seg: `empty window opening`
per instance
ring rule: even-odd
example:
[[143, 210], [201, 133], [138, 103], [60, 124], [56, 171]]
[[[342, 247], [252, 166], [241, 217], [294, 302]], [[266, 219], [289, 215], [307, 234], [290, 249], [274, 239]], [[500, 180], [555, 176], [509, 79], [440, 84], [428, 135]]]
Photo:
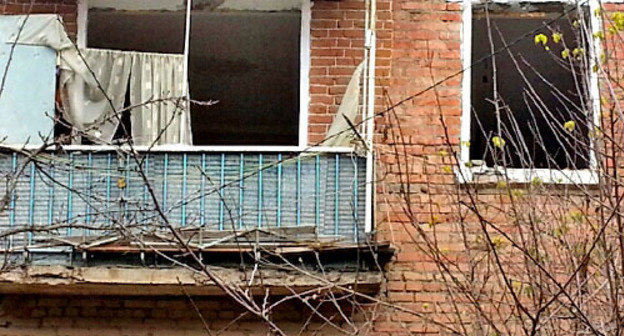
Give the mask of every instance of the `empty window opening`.
[[214, 106], [197, 106], [193, 109], [192, 124], [196, 144], [298, 145], [299, 114], [300, 22], [300, 11], [266, 11], [215, 9], [205, 8], [192, 11], [191, 48], [189, 70], [191, 98], [199, 100], [219, 100]]
[[[233, 0], [219, 0], [194, 1], [191, 18], [189, 69], [190, 98], [199, 101], [217, 101], [216, 105], [206, 106], [191, 104], [191, 125], [194, 145], [298, 145], [299, 128], [301, 11], [301, 0], [273, 0], [260, 2]], [[147, 52], [172, 53], [184, 53], [185, 2], [164, 0], [140, 6], [131, 1], [121, 0], [110, 1], [92, 0], [89, 7], [87, 35], [88, 47]]]
[[[580, 19], [576, 12], [561, 5], [552, 5], [522, 10], [491, 8], [489, 13], [490, 21], [489, 28], [484, 8], [476, 8], [473, 13], [472, 32], [472, 62], [486, 59], [472, 67], [471, 88], [471, 119], [470, 160], [484, 160], [488, 166], [501, 165], [513, 168], [583, 169], [589, 167], [589, 153], [590, 145], [589, 130], [593, 128], [593, 115], [589, 93], [587, 45], [584, 30], [586, 18]], [[488, 57], [493, 50], [499, 50], [508, 44], [514, 44], [492, 57]]]

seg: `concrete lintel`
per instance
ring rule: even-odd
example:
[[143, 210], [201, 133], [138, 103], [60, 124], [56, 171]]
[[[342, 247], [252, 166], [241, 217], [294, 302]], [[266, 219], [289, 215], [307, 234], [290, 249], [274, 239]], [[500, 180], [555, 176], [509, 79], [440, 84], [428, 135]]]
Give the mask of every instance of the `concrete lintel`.
[[[205, 275], [198, 272], [182, 268], [159, 268], [101, 267], [31, 266], [25, 266], [0, 273], [0, 294], [36, 294], [59, 295], [124, 295], [176, 296], [189, 294], [206, 296], [217, 295], [224, 295], [223, 290]], [[297, 272], [288, 272], [269, 269], [258, 271], [254, 278], [252, 291], [263, 295], [267, 289], [271, 295], [287, 295], [312, 289], [325, 287], [328, 283]], [[382, 274], [378, 272], [350, 272], [328, 271], [322, 276], [319, 272], [314, 275], [324, 278], [336, 285], [352, 288], [362, 293], [373, 294], [378, 291], [382, 280]], [[245, 288], [249, 283], [251, 273], [235, 269], [211, 267], [211, 271], [227, 285]]]

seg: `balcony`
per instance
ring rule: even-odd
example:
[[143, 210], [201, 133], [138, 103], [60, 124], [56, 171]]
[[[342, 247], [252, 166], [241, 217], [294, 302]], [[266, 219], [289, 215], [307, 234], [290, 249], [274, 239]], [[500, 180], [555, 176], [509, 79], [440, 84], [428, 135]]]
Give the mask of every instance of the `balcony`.
[[[287, 94], [292, 104], [286, 106], [282, 98], [262, 102], [253, 95], [266, 96], [256, 89], [257, 81], [244, 94], [230, 93], [215, 96], [221, 100], [242, 98], [254, 106], [236, 106], [206, 114], [195, 109], [213, 105], [210, 101], [188, 103], [188, 77], [175, 75], [189, 59], [176, 54], [158, 54], [119, 50], [79, 49], [68, 39], [55, 15], [1, 18], [0, 22], [15, 30], [29, 22], [33, 31], [44, 29], [64, 43], [49, 44], [57, 39], [38, 39], [39, 34], [25, 34], [24, 40], [14, 44], [19, 53], [11, 63], [7, 88], [0, 103], [2, 146], [0, 150], [0, 176], [7, 182], [0, 186], [0, 249], [7, 271], [0, 275], [0, 293], [56, 293], [128, 295], [180, 295], [180, 284], [193, 294], [212, 295], [224, 289], [201, 274], [208, 267], [235, 288], [247, 287], [264, 292], [266, 286], [278, 296], [327, 284], [307, 271], [337, 279], [339, 285], [375, 294], [382, 280], [381, 270], [393, 252], [388, 244], [374, 242], [368, 235], [372, 224], [372, 187], [373, 157], [358, 155], [346, 133], [352, 125], [329, 124], [327, 147], [301, 151], [307, 143], [307, 80], [296, 70], [284, 72], [292, 81], [284, 83], [288, 90], [272, 90], [280, 94], [298, 88], [299, 94]], [[362, 66], [353, 74], [338, 113], [355, 121], [360, 114], [359, 86]], [[135, 65], [158, 66], [166, 76], [144, 77]], [[102, 99], [102, 92], [117, 92], [113, 99]], [[290, 54], [295, 60], [304, 55], [297, 49]], [[95, 73], [120, 73], [108, 79]], [[232, 116], [235, 120], [216, 120], [215, 116]], [[122, 64], [133, 64], [131, 72], [123, 71]], [[254, 270], [262, 268], [263, 276], [256, 279]], [[13, 35], [0, 37], [10, 42]], [[213, 88], [220, 86], [214, 81], [209, 81]], [[292, 268], [296, 263], [306, 271]], [[27, 99], [18, 95], [28, 91]], [[371, 118], [367, 129], [373, 130]], [[237, 118], [237, 113], [250, 118]]]
[[116, 151], [103, 149], [98, 151], [42, 152], [29, 159], [29, 155], [7, 152], [0, 154], [1, 173], [8, 181], [0, 190], [9, 196], [8, 208], [0, 214], [0, 228], [4, 233], [4, 251], [20, 255], [41, 253], [83, 251], [100, 247], [129, 235], [145, 237], [168, 233], [165, 221], [181, 232], [201, 232], [192, 241], [197, 249], [213, 244], [215, 237], [224, 238], [218, 232], [246, 232], [253, 229], [297, 236], [307, 235], [307, 239], [351, 243], [364, 241], [365, 183], [365, 159], [352, 153], [311, 152], [307, 153], [207, 152], [155, 152], [139, 154], [136, 158]]

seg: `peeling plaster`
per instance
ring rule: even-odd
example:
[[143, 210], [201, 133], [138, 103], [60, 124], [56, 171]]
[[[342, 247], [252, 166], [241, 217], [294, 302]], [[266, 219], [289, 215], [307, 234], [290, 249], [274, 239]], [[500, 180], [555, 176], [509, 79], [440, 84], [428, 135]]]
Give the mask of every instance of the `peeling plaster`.
[[[222, 295], [223, 291], [203, 273], [183, 268], [169, 268], [149, 269], [137, 267], [122, 267], [118, 266], [100, 267], [31, 266], [17, 268], [0, 273], [0, 293], [43, 294], [134, 295], [182, 295], [181, 285], [192, 295]], [[357, 283], [357, 291], [364, 293], [377, 293], [383, 279], [381, 272], [373, 271], [346, 272], [338, 271], [327, 271], [321, 274], [312, 272], [314, 276], [310, 276], [294, 271], [290, 272], [270, 269], [259, 270], [261, 276], [256, 276], [251, 290], [262, 294], [268, 289], [272, 295], [282, 295], [326, 286], [329, 281], [332, 285], [353, 288]], [[211, 267], [211, 272], [227, 285], [244, 288], [248, 286], [251, 273], [235, 269], [219, 267]], [[335, 286], [332, 290], [339, 291]]]

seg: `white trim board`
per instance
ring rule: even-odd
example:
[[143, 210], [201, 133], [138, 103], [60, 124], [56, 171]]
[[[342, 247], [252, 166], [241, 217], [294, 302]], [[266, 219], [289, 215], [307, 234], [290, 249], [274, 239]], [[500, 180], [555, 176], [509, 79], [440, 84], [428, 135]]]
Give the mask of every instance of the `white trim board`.
[[[463, 73], [462, 80], [462, 108], [460, 132], [460, 169], [455, 170], [456, 177], [460, 183], [476, 182], [478, 174], [493, 173], [500, 174], [502, 169], [491, 167], [473, 167], [469, 168], [465, 165], [470, 161], [471, 110], [472, 42], [472, 16], [473, 4], [479, 4], [483, 1], [467, 0], [462, 0], [461, 56]], [[590, 159], [590, 169], [572, 170], [532, 169], [505, 169], [504, 174], [511, 182], [524, 183], [530, 182], [536, 177], [545, 183], [580, 184], [593, 184], [598, 183], [596, 172], [597, 165], [593, 140], [589, 151]], [[599, 8], [599, 0], [583, 0], [579, 1], [557, 0], [529, 0], [522, 3], [553, 3], [576, 4], [583, 2], [589, 6], [591, 20], [590, 25], [592, 33], [601, 27], [600, 19], [593, 14], [595, 9]], [[599, 125], [600, 101], [600, 96], [597, 72], [590, 71], [590, 91], [593, 109], [594, 123]], [[600, 55], [601, 49], [600, 42], [593, 39], [590, 52], [591, 65], [595, 65], [596, 59], [595, 55]], [[519, 1], [494, 0], [495, 3], [510, 3]]]
[[[203, 146], [181, 145], [162, 145], [150, 147], [148, 146], [135, 146], [131, 147], [127, 145], [116, 146], [108, 145], [62, 145], [57, 148], [63, 151], [83, 151], [87, 152], [110, 151], [129, 151], [132, 149], [138, 152], [151, 152], [155, 153], [160, 152], [197, 153], [197, 152], [208, 153], [236, 153], [240, 152], [273, 153], [334, 153], [338, 154], [345, 153], [356, 153], [355, 149], [351, 147], [338, 147], [312, 146], [304, 148], [297, 146]], [[41, 145], [2, 145], [0, 150], [6, 149], [16, 151], [33, 151], [41, 149]], [[54, 150], [58, 147], [51, 145], [45, 150]]]
[[299, 130], [299, 147], [306, 147], [308, 142], [309, 111], [310, 93], [309, 95], [310, 85], [310, 81], [309, 77], [311, 62], [311, 41], [310, 37], [311, 23], [311, 0], [302, 0], [301, 17], [300, 72], [300, 91]]
[[79, 48], [86, 48], [87, 42], [88, 13], [88, 7], [87, 0], [78, 0], [77, 5], [77, 33], [76, 42]]
[[525, 184], [537, 181], [544, 184], [579, 185], [593, 185], [599, 183], [599, 176], [595, 170], [587, 169], [573, 170], [565, 169], [561, 170], [547, 169], [516, 169], [518, 168], [505, 169], [501, 167], [474, 167], [470, 168], [463, 166], [461, 171], [455, 169], [455, 173], [460, 184], [476, 183], [477, 184], [491, 184], [500, 181]]

